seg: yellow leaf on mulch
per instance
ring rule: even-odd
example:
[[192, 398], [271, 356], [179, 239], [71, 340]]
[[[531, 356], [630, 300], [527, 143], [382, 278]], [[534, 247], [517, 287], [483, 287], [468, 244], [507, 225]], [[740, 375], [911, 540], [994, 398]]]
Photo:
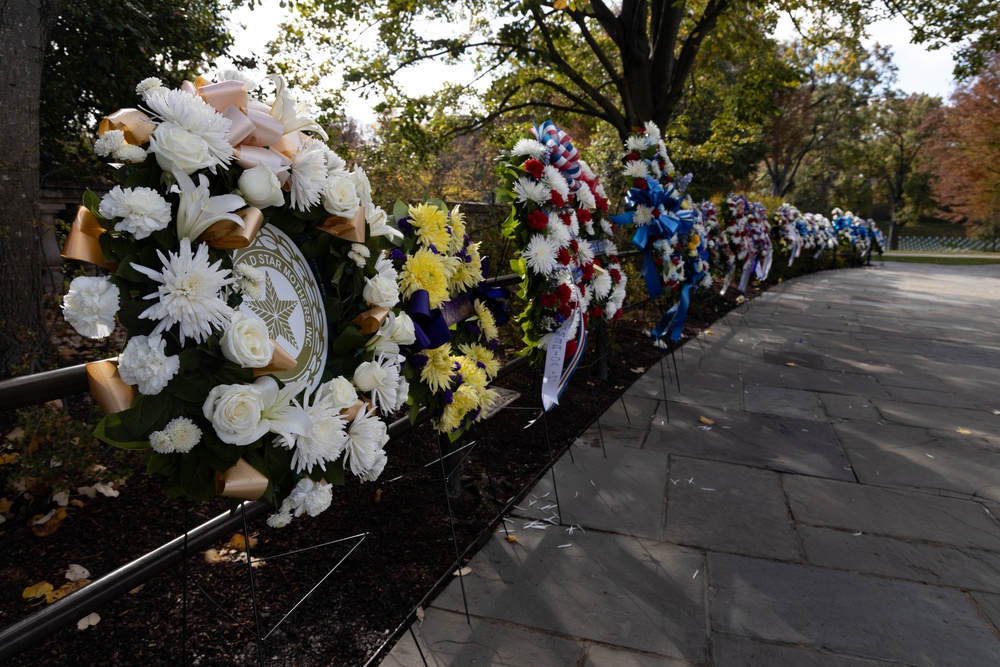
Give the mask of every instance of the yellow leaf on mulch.
[[[246, 550], [247, 546], [247, 541], [242, 533], [235, 533], [228, 543], [228, 546], [234, 549], [241, 550]], [[251, 548], [256, 547], [257, 543], [257, 539], [251, 535], [249, 542]]]
[[33, 520], [32, 530], [36, 536], [43, 537], [51, 535], [57, 531], [61, 523], [67, 516], [66, 508], [60, 507], [46, 515], [36, 515]]
[[79, 579], [79, 580], [67, 583], [54, 590], [48, 592], [45, 595], [46, 602], [50, 604], [58, 600], [90, 583], [90, 580], [86, 579]]
[[5, 513], [9, 512], [13, 504], [13, 501], [6, 498], [0, 498], [0, 513]]
[[709, 426], [714, 425], [715, 422], [711, 419], [704, 416], [700, 416], [699, 421], [703, 424]]
[[0, 465], [7, 465], [17, 463], [19, 459], [19, 454], [16, 452], [7, 452], [9, 453], [0, 454]]
[[961, 427], [960, 427], [956, 429], [957, 433], [965, 435], [972, 434], [972, 431]]
[[22, 597], [25, 599], [32, 599], [43, 596], [49, 593], [53, 590], [53, 585], [44, 581], [25, 588], [22, 593]]

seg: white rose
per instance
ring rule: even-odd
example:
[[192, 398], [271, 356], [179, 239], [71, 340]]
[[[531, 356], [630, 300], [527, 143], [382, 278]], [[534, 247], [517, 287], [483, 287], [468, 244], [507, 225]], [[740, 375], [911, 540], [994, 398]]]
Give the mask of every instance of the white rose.
[[333, 396], [333, 400], [336, 405], [342, 409], [353, 406], [358, 400], [358, 394], [353, 384], [346, 378], [342, 376], [338, 376], [325, 385], [325, 390]]
[[391, 308], [397, 304], [399, 300], [399, 292], [397, 283], [381, 275], [377, 275], [372, 278], [367, 279], [363, 291], [363, 298], [368, 304], [382, 306]]
[[229, 325], [220, 340], [221, 350], [225, 357], [244, 368], [263, 368], [270, 363], [273, 353], [273, 349], [266, 324], [262, 321], [238, 311], [231, 318]]
[[372, 202], [372, 195], [370, 182], [363, 168], [356, 165], [354, 170], [350, 176], [354, 184], [360, 200], [366, 204]]
[[247, 203], [258, 208], [262, 208], [282, 206], [285, 202], [284, 195], [277, 175], [265, 164], [261, 163], [256, 166], [243, 172], [238, 181], [238, 187]]
[[333, 174], [327, 180], [322, 198], [324, 207], [330, 214], [348, 218], [352, 218], [356, 213], [361, 203], [353, 181], [346, 175]]
[[64, 317], [80, 335], [93, 339], [101, 339], [107, 337], [115, 327], [115, 317], [120, 307], [118, 287], [112, 283], [108, 277], [95, 277], [79, 276], [72, 281], [68, 293], [64, 296], [62, 306]]
[[157, 162], [163, 170], [174, 172], [180, 171], [189, 175], [200, 169], [211, 167], [219, 163], [211, 154], [208, 144], [200, 137], [171, 122], [167, 121], [160, 124], [150, 138], [148, 151], [155, 154]]
[[269, 429], [269, 425], [265, 420], [262, 424], [261, 414], [265, 407], [264, 397], [260, 389], [253, 385], [218, 385], [211, 390], [203, 406], [203, 413], [206, 419], [210, 420], [219, 438], [226, 443], [241, 446], [252, 444], [261, 438]]
[[379, 364], [375, 362], [362, 362], [355, 371], [353, 378], [355, 384], [361, 391], [370, 392], [384, 384], [387, 376], [385, 369]]

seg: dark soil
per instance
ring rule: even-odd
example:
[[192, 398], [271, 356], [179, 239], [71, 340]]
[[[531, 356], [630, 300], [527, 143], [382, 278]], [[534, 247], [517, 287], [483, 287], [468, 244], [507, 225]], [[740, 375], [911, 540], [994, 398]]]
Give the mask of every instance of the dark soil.
[[[609, 378], [600, 381], [593, 367], [579, 369], [559, 406], [532, 426], [526, 424], [539, 416], [539, 375], [529, 367], [511, 374], [496, 384], [522, 393], [520, 399], [466, 436], [467, 456], [461, 468], [462, 496], [447, 502], [436, 437], [427, 425], [412, 430], [388, 444], [389, 464], [378, 482], [360, 485], [352, 478], [334, 494], [334, 505], [318, 518], [300, 518], [284, 529], [269, 529], [262, 519], [250, 522], [249, 532], [258, 540], [251, 553], [264, 561], [252, 570], [262, 641], [258, 648], [247, 564], [243, 562], [209, 562], [213, 554], [193, 553], [187, 561], [99, 610], [100, 623], [82, 631], [72, 625], [11, 660], [10, 665], [296, 665], [374, 665], [422, 605], [452, 578], [458, 550], [463, 565], [496, 528], [506, 504], [524, 494], [563, 450], [647, 368], [663, 355], [642, 333], [659, 315], [660, 306], [633, 309], [609, 330]], [[230, 508], [226, 502], [165, 501], [161, 480], [136, 472], [115, 498], [84, 499], [84, 507], [73, 507], [54, 535], [39, 538], [31, 530], [32, 516], [49, 510], [47, 502], [16, 502], [8, 519], [0, 528], [0, 627], [5, 627], [45, 607], [44, 601], [22, 599], [22, 589], [42, 580], [60, 586], [71, 562], [85, 566], [94, 580]], [[685, 334], [688, 338], [737, 305], [732, 290], [725, 296], [695, 302]], [[213, 548], [224, 556], [239, 557], [223, 540]], [[592, 350], [583, 358], [586, 365], [596, 358]]]

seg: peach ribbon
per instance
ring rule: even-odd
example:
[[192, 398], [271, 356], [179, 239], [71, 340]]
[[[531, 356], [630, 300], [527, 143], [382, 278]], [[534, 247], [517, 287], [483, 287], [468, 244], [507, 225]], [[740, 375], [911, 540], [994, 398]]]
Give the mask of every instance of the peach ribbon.
[[126, 143], [136, 146], [140, 146], [148, 142], [150, 136], [157, 127], [155, 123], [151, 122], [148, 116], [138, 109], [126, 108], [117, 111], [101, 120], [98, 131], [99, 137], [111, 130], [123, 130]]
[[378, 331], [390, 311], [388, 307], [376, 306], [359, 314], [352, 322], [358, 324], [361, 334], [371, 334]]
[[330, 216], [316, 228], [320, 230], [339, 238], [352, 242], [361, 243], [365, 243], [365, 212], [363, 207], [358, 209], [353, 218], [347, 218], [339, 216]]
[[243, 227], [231, 220], [221, 220], [213, 224], [199, 236], [198, 240], [206, 243], [211, 247], [217, 249], [234, 249], [248, 247], [264, 223], [263, 213], [257, 207], [247, 207], [235, 212], [243, 221]]
[[253, 369], [253, 373], [255, 377], [294, 370], [297, 366], [297, 359], [293, 357], [286, 351], [273, 339], [271, 339], [272, 347], [273, 351], [271, 360], [267, 366]]

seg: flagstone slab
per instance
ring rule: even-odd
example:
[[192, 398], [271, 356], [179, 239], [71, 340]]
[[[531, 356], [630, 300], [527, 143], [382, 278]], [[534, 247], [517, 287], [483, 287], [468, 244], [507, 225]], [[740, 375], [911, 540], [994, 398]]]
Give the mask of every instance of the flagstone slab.
[[815, 649], [808, 649], [797, 646], [782, 645], [718, 633], [713, 633], [712, 642], [714, 664], [722, 667], [729, 666], [750, 667], [881, 667], [900, 666], [897, 662], [890, 663], [833, 654]]
[[701, 404], [734, 410], [739, 410], [742, 403], [741, 385], [737, 379], [732, 382], [733, 387], [724, 391], [702, 388], [695, 385], [686, 383], [687, 375], [682, 375], [681, 390], [677, 388], [676, 380], [671, 376], [665, 379], [657, 372], [650, 371], [626, 390], [625, 396], [630, 397], [652, 398], [662, 400], [664, 396], [664, 389], [668, 400], [686, 403]]
[[995, 628], [1000, 632], [1000, 595], [991, 593], [975, 592], [971, 592], [971, 596]]
[[987, 410], [969, 410], [951, 407], [873, 398], [873, 402], [886, 422], [934, 429], [950, 434], [957, 434], [960, 428], [971, 432], [963, 435], [992, 436], [1000, 432], [1000, 417]]
[[640, 396], [623, 394], [619, 399], [614, 402], [600, 415], [599, 420], [601, 427], [611, 425], [646, 430], [658, 407], [658, 401], [654, 398], [648, 398]]
[[602, 417], [601, 423], [593, 423], [574, 441], [575, 445], [592, 448], [623, 447], [642, 448], [647, 435], [648, 421], [645, 428], [629, 428], [631, 427], [605, 424]]
[[[666, 453], [734, 463], [769, 469], [794, 472], [838, 479], [855, 479], [847, 460], [832, 429], [827, 423], [776, 417], [670, 402], [668, 423], [665, 409], [661, 410], [652, 421], [644, 448]], [[709, 427], [699, 421], [701, 417], [709, 418], [715, 423]]]
[[663, 539], [704, 549], [788, 560], [801, 560], [795, 534], [777, 473], [738, 465], [673, 456], [670, 461], [667, 511]]
[[839, 653], [877, 660], [894, 660], [909, 665], [992, 665], [1000, 661], [1000, 640], [983, 622], [963, 594], [958, 591], [798, 565], [725, 554], [708, 553], [712, 628], [730, 634], [826, 649]]
[[571, 639], [512, 626], [476, 617], [468, 623], [464, 614], [430, 608], [426, 611], [424, 621], [413, 625], [413, 631], [419, 643], [420, 651], [409, 633], [404, 635], [380, 664], [384, 667], [424, 667], [425, 663], [431, 667], [452, 667], [460, 665], [489, 665], [499, 667], [522, 667], [526, 665], [541, 667], [563, 667], [577, 664], [583, 652], [583, 645]]
[[[973, 547], [1000, 552], [1000, 525], [986, 512], [982, 503], [936, 496], [923, 493], [786, 474], [782, 480], [794, 520], [799, 523], [919, 541], [924, 541], [959, 547]], [[1000, 516], [1000, 511], [990, 504], [992, 516]]]
[[[640, 651], [704, 664], [707, 656], [704, 561], [701, 552], [639, 538], [590, 532], [567, 536], [563, 529], [554, 527], [546, 531], [519, 531], [517, 543], [507, 542], [500, 531], [471, 562], [472, 574], [463, 578], [470, 611], [478, 616]], [[433, 607], [458, 612], [464, 610], [460, 581], [453, 581], [433, 603]]]
[[582, 667], [689, 667], [690, 663], [654, 655], [631, 652], [611, 647], [593, 644], [588, 647], [586, 660]]
[[840, 394], [833, 394], [819, 393], [818, 397], [830, 422], [843, 421], [872, 423], [882, 421], [881, 415], [870, 401], [864, 397]]
[[816, 392], [799, 389], [791, 389], [758, 384], [746, 384], [744, 390], [743, 406], [745, 411], [769, 415], [817, 421], [825, 420], [825, 412]]
[[[570, 455], [563, 455], [554, 466], [556, 484], [553, 488], [551, 474], [543, 477], [515, 510], [517, 515], [534, 519], [548, 519], [556, 515], [564, 525], [656, 538], [661, 535], [668, 461], [666, 455], [661, 452], [634, 449], [626, 447], [607, 447], [606, 451], [596, 447], [573, 445]], [[549, 507], [557, 502], [559, 507]]]
[[892, 401], [956, 408], [972, 409], [974, 405], [959, 393], [944, 390], [937, 382], [929, 388], [909, 387], [886, 387]]
[[785, 367], [762, 364], [754, 368], [744, 367], [743, 379], [745, 383], [756, 383], [765, 385], [830, 393], [857, 395], [873, 398], [878, 397], [888, 397], [886, 390], [871, 376], [854, 373], [826, 371], [797, 367]]
[[970, 548], [960, 549], [877, 536], [808, 526], [799, 526], [798, 531], [808, 562], [832, 568], [967, 590], [1000, 592], [1000, 553]]
[[924, 428], [886, 424], [871, 424], [860, 422], [848, 422], [833, 425], [859, 479], [862, 483], [944, 490], [965, 496], [1000, 501], [1000, 449], [988, 445], [984, 440], [968, 435], [945, 433]]

